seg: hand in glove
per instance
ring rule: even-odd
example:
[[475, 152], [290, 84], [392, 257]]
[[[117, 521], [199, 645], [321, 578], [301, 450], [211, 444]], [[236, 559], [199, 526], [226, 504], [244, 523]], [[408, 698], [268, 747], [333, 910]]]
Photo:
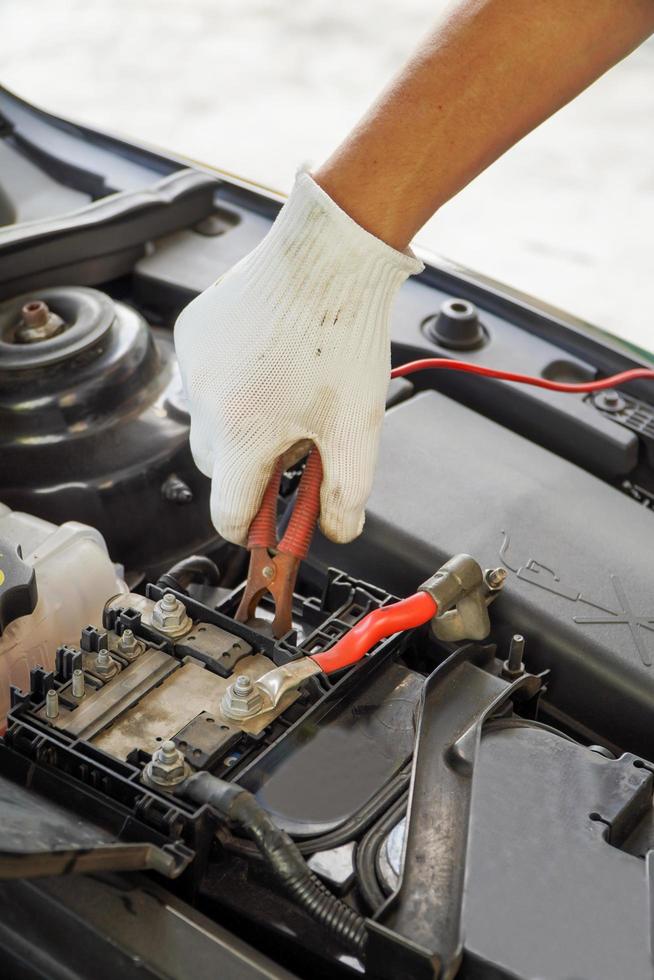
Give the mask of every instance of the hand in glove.
[[403, 280], [423, 267], [411, 253], [398, 252], [357, 225], [306, 173], [302, 173], [267, 237], [255, 249], [183, 310], [175, 326], [175, 342], [191, 413], [191, 449], [198, 468], [212, 479], [211, 514], [220, 535], [242, 545], [278, 458], [295, 445], [309, 439], [319, 448], [324, 468], [320, 521], [323, 532], [335, 542], [348, 542], [360, 533], [374, 472], [390, 370], [389, 320], [392, 301]]

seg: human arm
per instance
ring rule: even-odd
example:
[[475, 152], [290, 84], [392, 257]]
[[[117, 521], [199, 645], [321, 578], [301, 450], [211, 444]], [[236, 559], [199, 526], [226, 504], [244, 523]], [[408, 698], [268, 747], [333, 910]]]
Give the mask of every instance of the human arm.
[[321, 524], [327, 536], [342, 542], [359, 534], [374, 471], [390, 364], [389, 321], [394, 296], [405, 277], [421, 267], [406, 249], [414, 233], [431, 214], [504, 151], [638, 44], [654, 27], [654, 2], [647, 0], [468, 0], [451, 8], [400, 75], [336, 152], [311, 176], [302, 175], [274, 227], [260, 246], [190, 305], [177, 322], [176, 341], [192, 415], [191, 445], [197, 464], [212, 480], [212, 517], [220, 533], [242, 544], [278, 456], [307, 439], [319, 446], [325, 474], [321, 499]]

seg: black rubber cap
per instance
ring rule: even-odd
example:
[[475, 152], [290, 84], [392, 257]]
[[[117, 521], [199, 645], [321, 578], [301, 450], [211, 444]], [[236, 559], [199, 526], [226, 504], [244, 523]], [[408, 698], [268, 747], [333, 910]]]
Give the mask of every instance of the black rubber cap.
[[20, 546], [6, 544], [0, 538], [0, 636], [11, 622], [32, 612], [36, 606], [38, 595], [35, 571], [32, 566], [23, 561]]
[[426, 328], [429, 338], [441, 346], [456, 350], [470, 350], [480, 347], [485, 343], [486, 337], [480, 323], [476, 307], [468, 301], [461, 299], [454, 298], [444, 301], [437, 316], [428, 321]]

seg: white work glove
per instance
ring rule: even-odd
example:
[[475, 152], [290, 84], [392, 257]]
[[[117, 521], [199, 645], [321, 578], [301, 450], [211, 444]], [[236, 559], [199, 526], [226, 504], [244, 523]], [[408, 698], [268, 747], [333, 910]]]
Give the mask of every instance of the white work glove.
[[199, 470], [212, 479], [211, 512], [216, 529], [226, 539], [242, 545], [279, 456], [304, 439], [314, 441], [320, 452], [324, 468], [320, 526], [333, 541], [346, 542], [359, 535], [364, 523], [364, 508], [372, 485], [390, 370], [389, 316], [394, 296], [404, 280], [424, 267], [411, 253], [398, 252], [357, 225], [306, 173], [299, 174], [290, 197], [263, 242], [183, 310], [175, 325], [175, 343], [191, 413], [191, 450]]

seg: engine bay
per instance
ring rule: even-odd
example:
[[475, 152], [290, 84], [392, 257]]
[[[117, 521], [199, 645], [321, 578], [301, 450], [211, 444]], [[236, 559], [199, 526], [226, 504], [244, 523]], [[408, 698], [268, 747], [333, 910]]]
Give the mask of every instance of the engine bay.
[[[650, 977], [654, 928], [654, 596], [653, 592], [654, 406], [652, 383], [572, 396], [464, 374], [431, 372], [391, 382], [377, 475], [362, 536], [344, 547], [317, 534], [295, 582], [289, 628], [277, 629], [272, 596], [258, 594], [242, 615], [248, 552], [219, 538], [209, 518], [209, 480], [194, 467], [188, 444], [190, 422], [171, 338], [177, 312], [266, 234], [280, 202], [259, 190], [48, 117], [2, 91], [3, 152], [42, 168], [49, 194], [89, 193], [79, 210], [0, 228], [0, 711], [6, 719], [0, 754], [3, 820], [0, 889], [8, 913], [0, 937], [9, 976], [334, 977]], [[441, 262], [402, 287], [393, 325], [393, 362], [452, 356], [566, 383], [588, 381], [649, 363], [607, 338]], [[378, 632], [358, 661], [321, 670], [320, 660], [414, 595], [431, 596], [434, 606], [418, 625]], [[288, 528], [305, 462], [284, 471], [274, 503], [279, 531]], [[30, 128], [38, 123], [55, 133], [45, 156]]]

